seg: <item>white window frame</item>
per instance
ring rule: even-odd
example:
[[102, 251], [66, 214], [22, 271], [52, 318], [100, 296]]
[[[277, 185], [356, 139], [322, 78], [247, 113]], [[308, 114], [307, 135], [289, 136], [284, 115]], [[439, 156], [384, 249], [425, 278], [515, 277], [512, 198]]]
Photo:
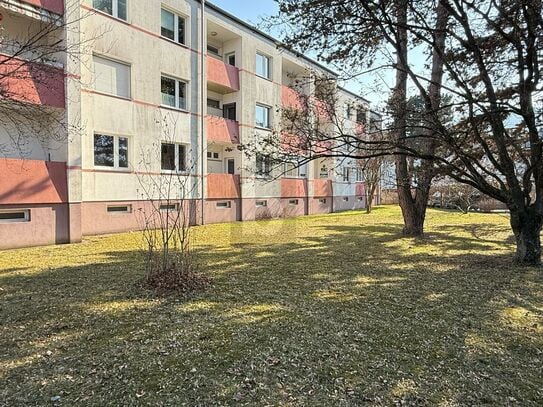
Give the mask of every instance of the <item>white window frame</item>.
[[[160, 162], [161, 172], [166, 174], [177, 173], [189, 173], [188, 166], [188, 161], [187, 163], [189, 152], [188, 145], [184, 143], [173, 142], [167, 141], [161, 141], [160, 146], [161, 150], [160, 153], [161, 154], [160, 158]], [[175, 168], [174, 170], [166, 169], [162, 168], [162, 144], [167, 144], [174, 145], [174, 158]], [[179, 156], [180, 146], [183, 146], [185, 149], [185, 168], [180, 170], [179, 165]]]
[[[255, 57], [255, 75], [261, 78], [263, 78], [268, 80], [272, 80], [272, 57], [264, 53], [257, 51]], [[258, 68], [258, 64], [257, 61], [259, 56], [265, 58], [267, 61], [267, 76], [262, 75], [257, 72]]]
[[[94, 54], [93, 52], [92, 56], [93, 60], [93, 81], [92, 85], [94, 90], [98, 93], [105, 95], [108, 95], [128, 100], [132, 100], [132, 70], [131, 72], [132, 64], [107, 56], [99, 54]], [[114, 93], [96, 89], [96, 73], [94, 57], [95, 58], [106, 60], [117, 64], [126, 66], [128, 69], [128, 75], [129, 75], [127, 83], [128, 83], [128, 89], [127, 96], [121, 95]]]
[[289, 200], [289, 205], [293, 206], [297, 206], [299, 204], [299, 200], [297, 199], [293, 199]]
[[[261, 178], [267, 178], [271, 176], [271, 173], [273, 169], [272, 167], [273, 163], [270, 157], [259, 153], [256, 154], [255, 161], [256, 166], [255, 173], [256, 177]], [[261, 158], [261, 166], [259, 166], [259, 158]]]
[[[170, 9], [165, 7], [161, 7], [161, 14], [163, 10], [170, 13], [174, 15], [174, 38], [173, 40], [169, 38], [162, 35], [162, 17], [161, 19], [160, 34], [161, 38], [171, 41], [175, 42], [176, 44], [187, 45], [187, 17], [174, 11]], [[184, 26], [183, 35], [184, 42], [179, 41], [179, 18], [184, 19]]]
[[216, 208], [219, 209], [227, 209], [231, 208], [231, 201], [221, 201], [216, 203]]
[[351, 178], [350, 167], [343, 167], [342, 170], [342, 182], [351, 182]]
[[[120, 214], [128, 214], [132, 213], [132, 205], [128, 204], [124, 205], [120, 204], [116, 204], [118, 205], [107, 205], [106, 212], [111, 215]], [[126, 208], [126, 210], [110, 210], [110, 208]]]
[[179, 207], [179, 204], [177, 203], [164, 203], [159, 205], [159, 211], [166, 212], [174, 211], [178, 211]]
[[128, 21], [128, 14], [129, 16], [128, 9], [128, 5], [130, 0], [126, 0], [126, 19], [119, 17], [118, 11], [118, 1], [120, 0], [112, 0], [112, 13], [110, 14], [106, 12], [99, 9], [95, 8], [94, 4], [94, 0], [93, 0], [92, 4], [94, 9], [100, 12], [111, 16], [122, 21]]
[[[166, 78], [175, 81], [175, 94], [174, 96], [175, 106], [168, 105], [163, 103], [162, 96], [162, 90], [160, 89], [161, 106], [166, 108], [179, 110], [182, 111], [189, 111], [189, 85], [187, 81], [183, 80], [161, 73], [161, 82], [162, 84], [162, 78]], [[180, 108], [179, 103], [179, 95], [180, 83], [183, 83], [185, 86], [185, 106]]]
[[24, 217], [22, 218], [4, 219], [0, 219], [0, 224], [9, 223], [19, 223], [30, 222], [31, 220], [31, 210], [29, 209], [7, 209], [5, 210], [0, 210], [0, 213], [4, 214], [9, 213], [24, 213]]
[[[260, 103], [256, 103], [255, 108], [255, 127], [261, 129], [267, 130], [271, 130], [271, 125], [272, 127], [271, 120], [271, 107]], [[262, 126], [257, 123], [257, 116], [256, 112], [258, 107], [266, 109], [267, 113], [267, 126], [269, 127]]]
[[267, 200], [256, 200], [255, 202], [255, 206], [258, 207], [265, 207], [269, 206], [267, 204]]
[[362, 168], [356, 168], [356, 182], [364, 182], [364, 173]]
[[[109, 134], [106, 132], [94, 132], [92, 140], [93, 160], [93, 164], [94, 168], [111, 169], [126, 171], [129, 171], [130, 165], [131, 149], [130, 151], [131, 142], [129, 137], [124, 135], [117, 135]], [[95, 164], [95, 152], [94, 150], [95, 146], [95, 142], [94, 138], [98, 135], [99, 136], [112, 137], [114, 140], [113, 144], [114, 166], [108, 166]], [[127, 153], [128, 151], [128, 161], [126, 167], [119, 167], [119, 138], [123, 138], [127, 140], [128, 144]]]

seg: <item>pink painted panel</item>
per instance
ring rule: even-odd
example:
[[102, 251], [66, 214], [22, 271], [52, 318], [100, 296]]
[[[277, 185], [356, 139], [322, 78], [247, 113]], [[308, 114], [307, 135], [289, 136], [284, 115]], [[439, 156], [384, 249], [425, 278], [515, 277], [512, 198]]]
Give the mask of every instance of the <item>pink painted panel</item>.
[[292, 198], [303, 197], [307, 196], [307, 180], [303, 179], [285, 178], [281, 178], [281, 196], [284, 198]]
[[366, 186], [364, 182], [357, 182], [355, 185], [355, 194], [358, 196], [365, 196], [366, 191], [365, 193]]
[[217, 116], [209, 115], [206, 117], [207, 125], [207, 135], [208, 141], [212, 141], [224, 143], [239, 144], [239, 125], [237, 121], [232, 120], [223, 118]]
[[64, 0], [21, 0], [22, 2], [30, 4], [44, 9], [57, 14], [62, 15], [64, 12]]
[[36, 160], [6, 159], [0, 159], [0, 204], [28, 204], [61, 203], [68, 202], [67, 184], [66, 167], [65, 162], [51, 162]]
[[299, 92], [296, 91], [290, 87], [282, 85], [282, 105], [285, 107], [299, 110], [303, 110], [303, 99]]
[[227, 174], [210, 174], [207, 175], [207, 197], [210, 199], [233, 199], [240, 198], [240, 180], [239, 175]]
[[64, 109], [65, 105], [64, 72], [60, 69], [43, 64], [35, 63], [30, 63], [17, 58], [12, 58], [5, 55], [0, 55], [0, 87], [2, 90], [2, 97], [28, 103], [40, 105], [45, 105]]
[[332, 181], [327, 179], [315, 179], [314, 181], [313, 179], [314, 192], [314, 196], [317, 197], [329, 197], [333, 195]]
[[233, 91], [237, 91], [240, 89], [239, 80], [239, 71], [237, 67], [224, 63], [224, 62], [213, 57], [208, 56], [206, 57], [207, 67], [207, 79], [211, 82], [224, 86], [233, 90]]

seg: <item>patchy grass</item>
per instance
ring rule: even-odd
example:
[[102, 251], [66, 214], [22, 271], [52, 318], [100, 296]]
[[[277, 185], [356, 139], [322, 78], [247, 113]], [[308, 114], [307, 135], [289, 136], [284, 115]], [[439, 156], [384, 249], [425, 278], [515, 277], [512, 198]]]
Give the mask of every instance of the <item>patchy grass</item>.
[[133, 288], [143, 272], [138, 233], [84, 239], [84, 244], [4, 251], [0, 258], [0, 405], [283, 405], [287, 406], [412, 405], [496, 405], [543, 406], [543, 280], [540, 271], [514, 267], [508, 220], [504, 215], [461, 214], [434, 210], [429, 213], [426, 239], [401, 238], [401, 219], [397, 207], [378, 208], [371, 215], [355, 212], [303, 218], [206, 226], [195, 229], [196, 251], [205, 272], [215, 281], [210, 289], [191, 298], [156, 297]]

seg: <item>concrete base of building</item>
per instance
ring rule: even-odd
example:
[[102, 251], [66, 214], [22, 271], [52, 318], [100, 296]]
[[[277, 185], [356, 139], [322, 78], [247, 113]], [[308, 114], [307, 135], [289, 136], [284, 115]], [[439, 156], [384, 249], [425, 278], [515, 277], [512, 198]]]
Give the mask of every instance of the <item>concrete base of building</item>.
[[[109, 202], [88, 202], [65, 204], [41, 205], [1, 205], [1, 209], [30, 209], [31, 217], [29, 221], [2, 224], [0, 231], [0, 249], [79, 242], [83, 236], [119, 233], [144, 229], [146, 216], [157, 210], [158, 203], [148, 201], [111, 201]], [[316, 214], [325, 214], [339, 211], [365, 208], [365, 202], [354, 196], [347, 197], [326, 197], [302, 197], [280, 198], [275, 197], [235, 199], [209, 199], [204, 202], [204, 220], [206, 224], [293, 217]], [[184, 205], [187, 219], [193, 224], [201, 224], [201, 200], [188, 200], [171, 204]]]
[[14, 210], [29, 211], [29, 219], [22, 221], [18, 221], [2, 223], [0, 227], [0, 249], [16, 248], [67, 243], [70, 242], [70, 233], [69, 210], [68, 204], [46, 204], [42, 205], [38, 204], [24, 205], [0, 205], [0, 210]]

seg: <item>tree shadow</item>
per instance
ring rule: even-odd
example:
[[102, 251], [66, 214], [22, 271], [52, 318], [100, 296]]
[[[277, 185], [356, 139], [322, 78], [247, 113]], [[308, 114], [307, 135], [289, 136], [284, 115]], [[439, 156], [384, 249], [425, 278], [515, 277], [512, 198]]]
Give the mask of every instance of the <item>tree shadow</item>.
[[189, 298], [161, 297], [135, 289], [134, 282], [144, 274], [141, 254], [136, 250], [105, 251], [97, 262], [91, 246], [81, 257], [92, 263], [44, 270], [38, 273], [12, 272], [1, 275], [3, 312], [2, 359], [5, 386], [0, 392], [3, 401], [14, 404], [42, 404], [58, 393], [66, 403], [108, 404], [199, 404], [390, 405], [395, 403], [433, 405], [446, 401], [453, 404], [505, 404], [536, 405], [542, 401], [540, 379], [541, 319], [542, 285], [538, 273], [512, 265], [507, 244], [489, 244], [470, 234], [471, 225], [464, 230], [442, 227], [429, 239], [402, 239], [400, 225], [334, 225], [324, 218], [301, 224], [295, 237], [285, 236], [285, 230], [297, 224], [287, 222], [270, 238], [262, 239], [257, 226], [231, 225], [233, 233], [220, 235], [225, 239], [195, 246], [195, 255], [206, 274], [213, 277], [213, 287]]

